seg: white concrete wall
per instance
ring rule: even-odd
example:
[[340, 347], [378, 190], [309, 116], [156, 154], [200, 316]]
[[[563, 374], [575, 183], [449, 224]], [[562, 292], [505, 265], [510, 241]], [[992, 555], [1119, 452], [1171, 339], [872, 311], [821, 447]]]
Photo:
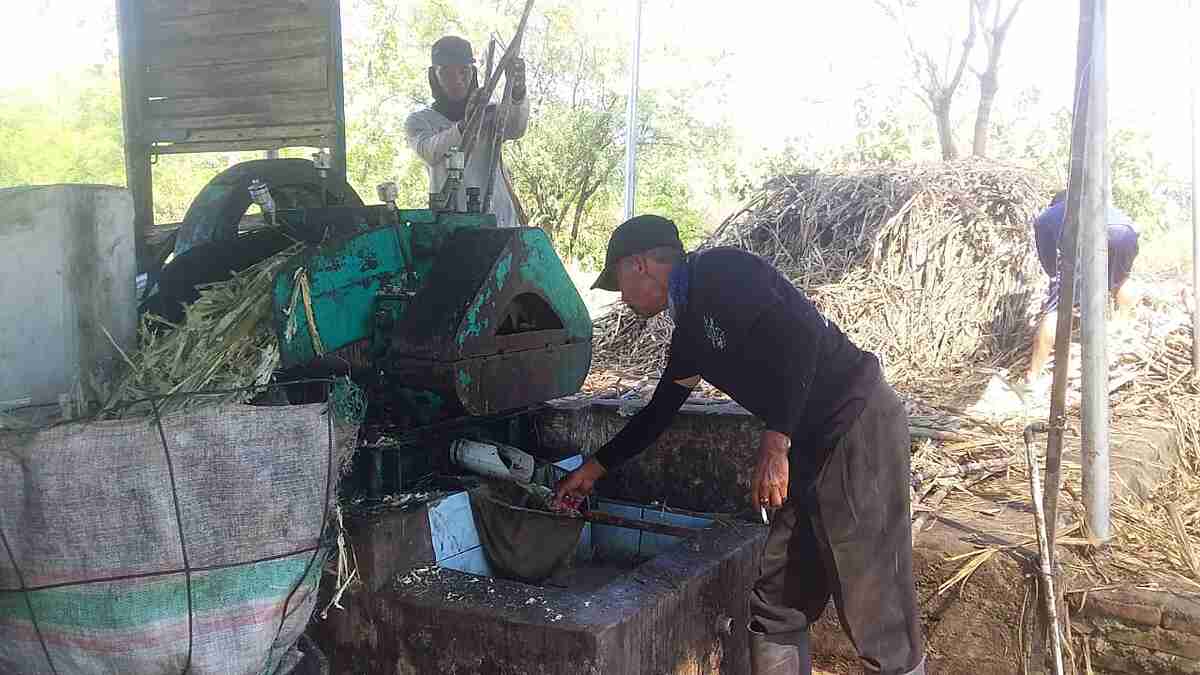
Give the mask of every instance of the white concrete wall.
[[94, 185], [54, 185], [0, 189], [0, 407], [58, 402], [59, 396], [81, 386], [86, 395], [93, 380], [110, 378], [119, 356], [100, 326], [104, 327], [126, 351], [134, 347], [136, 330], [135, 261], [132, 198], [126, 189]]

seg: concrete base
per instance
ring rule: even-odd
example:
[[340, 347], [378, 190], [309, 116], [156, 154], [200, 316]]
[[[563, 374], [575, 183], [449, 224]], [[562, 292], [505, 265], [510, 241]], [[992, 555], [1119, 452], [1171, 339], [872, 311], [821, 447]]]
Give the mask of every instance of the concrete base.
[[755, 574], [765, 529], [757, 525], [714, 525], [712, 533], [680, 543], [591, 591], [539, 586], [469, 574], [432, 565], [413, 568], [384, 584], [372, 581], [342, 599], [345, 611], [332, 610], [329, 618], [310, 627], [338, 673], [463, 674], [557, 675], [562, 673], [606, 675], [748, 673], [746, 624], [748, 619], [745, 591]]
[[[708, 405], [685, 404], [672, 424], [653, 446], [605, 478], [598, 487], [602, 494], [643, 503], [656, 503], [703, 512], [737, 513], [749, 508], [750, 483], [755, 466], [759, 436], [764, 427], [762, 422], [736, 403], [727, 402]], [[1110, 464], [1114, 499], [1131, 490], [1144, 497], [1179, 464], [1179, 453], [1170, 427], [1131, 420], [1112, 424]], [[587, 454], [599, 448], [628, 422], [628, 418], [647, 403], [643, 400], [621, 401], [580, 396], [551, 402], [548, 411], [538, 417], [539, 429], [544, 446]], [[1069, 433], [1064, 440], [1064, 464], [1080, 465], [1080, 436]], [[1044, 445], [1045, 435], [1038, 440]]]

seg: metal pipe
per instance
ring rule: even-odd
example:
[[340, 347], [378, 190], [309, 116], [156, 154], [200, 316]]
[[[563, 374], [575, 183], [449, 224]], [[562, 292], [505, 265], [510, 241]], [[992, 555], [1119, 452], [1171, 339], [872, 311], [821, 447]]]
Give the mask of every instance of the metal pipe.
[[1087, 130], [1084, 152], [1085, 165], [1079, 227], [1080, 247], [1083, 277], [1081, 305], [1081, 417], [1082, 493], [1090, 535], [1101, 542], [1110, 538], [1109, 507], [1110, 509], [1108, 374], [1105, 315], [1108, 303], [1108, 281], [1107, 208], [1109, 201], [1106, 143], [1107, 112], [1106, 51], [1106, 0], [1091, 0], [1093, 12], [1091, 25], [1092, 35], [1091, 66], [1089, 74]]
[[641, 24], [643, 0], [634, 0], [636, 5], [634, 35], [631, 50], [631, 78], [627, 109], [626, 134], [626, 154], [624, 208], [626, 219], [632, 218], [635, 210], [636, 192], [636, 160], [638, 133], [637, 128], [637, 106], [639, 79]]
[[[1200, 175], [1198, 175], [1198, 156], [1200, 156], [1200, 140], [1197, 129], [1197, 116], [1198, 98], [1196, 81], [1197, 55], [1197, 40], [1193, 32], [1190, 39], [1191, 67], [1188, 71], [1191, 97], [1192, 155], [1191, 211], [1192, 215], [1193, 241], [1192, 261], [1193, 269], [1193, 286], [1192, 290], [1193, 302], [1193, 336], [1192, 353], [1193, 379], [1200, 382], [1200, 197]], [[1184, 25], [1195, 26], [1196, 14], [1196, 1], [1192, 0], [1188, 20]]]
[[1094, 32], [1092, 26], [1094, 14], [1093, 0], [1080, 0], [1076, 74], [1073, 107], [1069, 177], [1063, 228], [1058, 247], [1058, 276], [1060, 288], [1057, 312], [1054, 366], [1048, 426], [1044, 504], [1048, 538], [1053, 556], [1057, 519], [1057, 501], [1061, 486], [1061, 467], [1066, 395], [1069, 373], [1071, 334], [1075, 293], [1079, 222], [1085, 175], [1085, 148], [1087, 143], [1090, 99], [1090, 70]]
[[1089, 68], [1092, 51], [1092, 27], [1093, 8], [1091, 0], [1080, 0], [1076, 77], [1073, 104], [1072, 129], [1068, 186], [1063, 228], [1058, 246], [1058, 277], [1060, 285], [1054, 351], [1054, 366], [1048, 427], [1044, 505], [1048, 539], [1053, 556], [1057, 519], [1057, 501], [1061, 486], [1061, 466], [1066, 395], [1069, 373], [1071, 335], [1075, 290], [1079, 216], [1082, 198], [1085, 162], [1084, 154], [1087, 136], [1090, 81]]

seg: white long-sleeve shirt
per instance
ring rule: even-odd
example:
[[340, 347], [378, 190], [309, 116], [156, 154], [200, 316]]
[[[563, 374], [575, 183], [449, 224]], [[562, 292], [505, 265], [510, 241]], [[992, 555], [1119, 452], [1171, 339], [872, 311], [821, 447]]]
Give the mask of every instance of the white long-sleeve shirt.
[[[452, 146], [462, 147], [463, 138], [456, 124], [432, 108], [428, 107], [410, 114], [405, 124], [408, 146], [425, 161], [429, 178], [429, 193], [440, 192], [447, 178], [446, 153]], [[491, 138], [490, 127], [492, 116], [487, 115], [470, 159], [465, 167], [463, 188], [460, 193], [460, 200], [465, 200], [465, 187], [480, 187], [482, 200], [493, 148], [483, 139]], [[494, 179], [492, 206], [499, 227], [515, 227], [523, 225], [518, 219], [511, 194], [502, 175], [503, 167], [499, 162]], [[508, 114], [504, 131], [505, 140], [518, 139], [524, 135], [529, 121], [529, 104], [527, 97], [519, 103], [502, 105], [499, 110]]]

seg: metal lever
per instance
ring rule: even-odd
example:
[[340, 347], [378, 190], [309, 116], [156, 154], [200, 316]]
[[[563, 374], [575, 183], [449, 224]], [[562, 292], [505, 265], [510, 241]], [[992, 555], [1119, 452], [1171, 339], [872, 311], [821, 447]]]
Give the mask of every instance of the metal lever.
[[252, 201], [260, 207], [264, 215], [264, 219], [268, 225], [275, 225], [275, 220], [276, 206], [267, 184], [256, 178], [250, 182], [248, 188]]

